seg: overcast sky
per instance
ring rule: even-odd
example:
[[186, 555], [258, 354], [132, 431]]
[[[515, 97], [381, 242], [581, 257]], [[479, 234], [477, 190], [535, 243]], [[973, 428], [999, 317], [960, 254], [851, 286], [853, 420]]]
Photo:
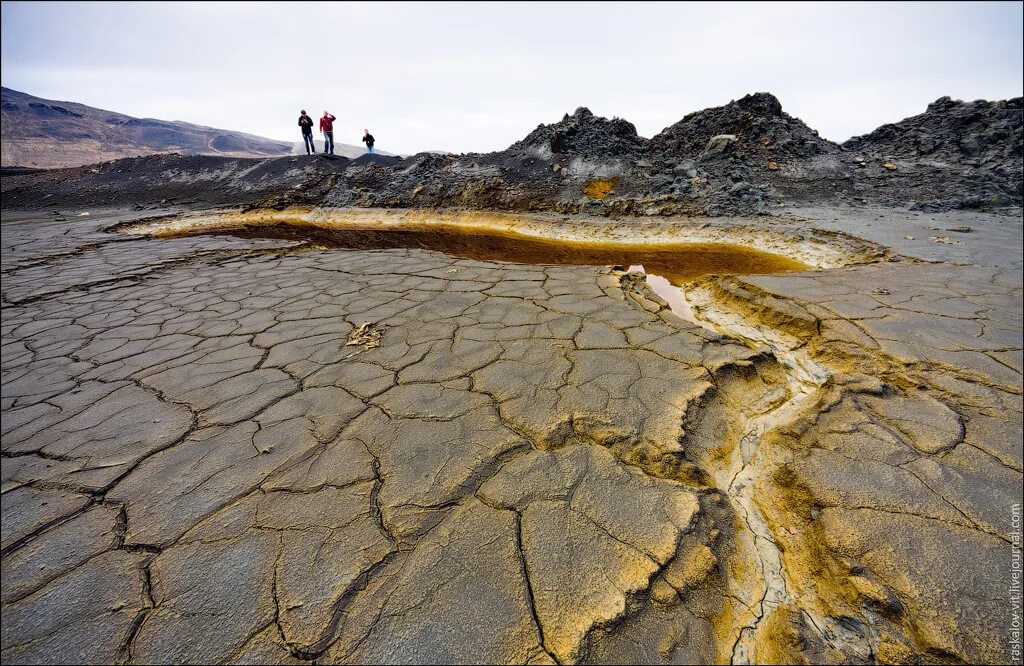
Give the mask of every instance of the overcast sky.
[[421, 150], [486, 151], [505, 148], [542, 122], [549, 123], [583, 105], [600, 115], [626, 117], [648, 138], [692, 111], [723, 104], [754, 91], [774, 92], [788, 111], [837, 142], [920, 112], [937, 97], [1002, 99], [1022, 95], [1023, 3], [712, 3], [417, 4], [413, 3], [60, 3], [2, 2], [2, 85], [41, 97], [78, 102], [135, 116], [184, 121], [298, 141], [297, 115], [301, 107], [318, 117], [326, 107], [336, 115], [335, 140], [357, 144], [365, 126], [373, 131], [380, 149], [407, 154]]

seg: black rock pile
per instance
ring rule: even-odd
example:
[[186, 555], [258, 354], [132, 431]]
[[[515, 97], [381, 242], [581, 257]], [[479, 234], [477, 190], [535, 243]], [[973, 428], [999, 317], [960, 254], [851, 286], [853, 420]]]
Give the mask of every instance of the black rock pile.
[[[651, 139], [647, 151], [652, 157], [667, 159], [697, 159], [713, 154], [725, 153], [766, 167], [771, 160], [804, 158], [820, 154], [835, 153], [841, 149], [835, 144], [822, 138], [802, 121], [785, 113], [778, 99], [768, 93], [754, 93], [722, 106], [707, 109], [689, 114]], [[733, 137], [719, 140], [712, 145], [711, 140], [716, 137]]]
[[1024, 137], [1022, 125], [1022, 98], [991, 102], [982, 100], [966, 102], [943, 97], [928, 105], [926, 112], [898, 122], [884, 125], [868, 134], [851, 138], [842, 145], [846, 150], [882, 157], [918, 158], [927, 156], [948, 162], [990, 166], [997, 169], [1020, 169]]
[[991, 209], [1020, 206], [1024, 197], [1022, 170], [1022, 100], [961, 102], [942, 97], [923, 113], [837, 145], [783, 110], [779, 100], [767, 93], [758, 93], [688, 115], [649, 140], [638, 135], [635, 126], [623, 119], [600, 117], [581, 107], [558, 122], [540, 126], [505, 150], [482, 154], [447, 155], [423, 154], [403, 158], [367, 154], [354, 160], [293, 157], [257, 160], [162, 155], [129, 159], [74, 169], [3, 175], [4, 206], [46, 206], [58, 201], [113, 205], [189, 201], [199, 204], [435, 207], [621, 215], [741, 215], [767, 213], [788, 205], [885, 205], [931, 211], [967, 208]]
[[606, 157], [621, 158], [639, 158], [646, 146], [646, 140], [638, 135], [633, 123], [618, 118], [608, 119], [594, 115], [589, 109], [580, 106], [572, 115], [566, 114], [560, 122], [547, 125], [541, 124], [521, 141], [515, 143], [502, 153], [515, 153], [536, 152], [561, 156]]
[[966, 102], [943, 97], [930, 104], [925, 112], [896, 123], [884, 125], [868, 134], [852, 138], [843, 144], [843, 148], [854, 155], [854, 163], [865, 170], [877, 163], [894, 172], [886, 183], [877, 183], [873, 190], [890, 190], [889, 184], [900, 189], [888, 197], [889, 201], [907, 203], [913, 208], [926, 211], [1020, 205], [1024, 196], [1024, 149], [1024, 115], [1021, 98], [991, 102], [982, 100]]

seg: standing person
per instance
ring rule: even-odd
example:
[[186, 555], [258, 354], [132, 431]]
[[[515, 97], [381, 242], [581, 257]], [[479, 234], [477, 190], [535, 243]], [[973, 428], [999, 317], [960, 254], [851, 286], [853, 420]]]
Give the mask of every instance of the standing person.
[[312, 130], [313, 124], [312, 118], [308, 116], [305, 110], [302, 110], [299, 117], [298, 122], [302, 132], [305, 147], [307, 154], [315, 154], [315, 146], [313, 140]]
[[369, 133], [368, 129], [364, 129], [364, 135], [362, 139], [363, 142], [366, 143], [368, 153], [372, 154], [374, 146], [374, 139], [373, 135]]
[[320, 120], [320, 129], [324, 136], [325, 145], [324, 152], [332, 155], [334, 154], [333, 127], [333, 123], [336, 119], [336, 117], [325, 110], [323, 116]]

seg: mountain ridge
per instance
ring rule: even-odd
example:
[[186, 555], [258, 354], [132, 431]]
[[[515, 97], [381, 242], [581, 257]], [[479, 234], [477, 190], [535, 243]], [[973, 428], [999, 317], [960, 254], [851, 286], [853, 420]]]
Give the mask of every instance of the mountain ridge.
[[[506, 149], [487, 153], [419, 154], [402, 158], [363, 154], [355, 159], [295, 156], [249, 160], [219, 156], [169, 156], [159, 159], [125, 159], [71, 172], [4, 176], [5, 205], [27, 206], [59, 193], [61, 200], [136, 204], [173, 198], [229, 200], [267, 206], [318, 205], [338, 207], [453, 208], [615, 216], [708, 216], [766, 214], [789, 205], [880, 204], [929, 211], [1020, 206], [1024, 199], [1021, 100], [959, 102], [941, 98], [924, 112], [842, 144], [829, 142], [798, 118], [786, 114], [777, 98], [762, 91], [687, 115], [651, 139], [641, 138], [628, 120], [598, 117], [582, 106], [553, 124], [540, 125]], [[217, 178], [216, 194], [205, 190], [203, 184]], [[174, 187], [163, 181], [173, 174]]]
[[151, 118], [140, 118], [75, 102], [50, 100], [4, 87], [0, 91], [2, 115], [2, 165], [45, 168], [82, 166], [115, 159], [165, 153], [179, 153], [187, 155], [217, 155], [227, 157], [276, 157], [291, 154], [292, 142], [274, 140], [247, 133], [209, 127], [181, 121], [169, 121]]

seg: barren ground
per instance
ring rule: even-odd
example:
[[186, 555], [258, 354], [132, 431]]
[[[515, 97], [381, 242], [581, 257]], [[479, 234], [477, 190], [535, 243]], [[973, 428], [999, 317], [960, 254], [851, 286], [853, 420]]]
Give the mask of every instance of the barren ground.
[[[421, 249], [333, 249], [297, 240], [195, 235], [162, 238], [107, 230], [144, 217], [128, 208], [90, 209], [89, 217], [32, 209], [3, 211], [2, 652], [3, 662], [259, 663], [844, 662], [1008, 662], [1013, 508], [1022, 494], [1022, 226], [1019, 211], [930, 213], [832, 207], [791, 209], [779, 217], [658, 220], [665, 234], [738, 241], [800, 256], [817, 269], [775, 275], [694, 277], [683, 283], [678, 317], [641, 277], [608, 267], [522, 264], [473, 260]], [[390, 219], [394, 213], [339, 210], [330, 215]], [[578, 233], [610, 228], [607, 220], [578, 219]], [[147, 218], [180, 210], [147, 209]]]
[[500, 151], [485, 154], [244, 159], [158, 155], [62, 170], [7, 170], [2, 179], [2, 583], [0, 655], [4, 663], [1020, 663], [1011, 632], [1020, 617], [1020, 507], [1024, 486], [1022, 439], [1022, 203], [1024, 196], [1022, 100], [934, 101], [924, 112], [837, 145], [787, 113], [771, 94], [759, 93], [693, 113], [647, 140], [627, 120], [599, 118], [583, 107]]

